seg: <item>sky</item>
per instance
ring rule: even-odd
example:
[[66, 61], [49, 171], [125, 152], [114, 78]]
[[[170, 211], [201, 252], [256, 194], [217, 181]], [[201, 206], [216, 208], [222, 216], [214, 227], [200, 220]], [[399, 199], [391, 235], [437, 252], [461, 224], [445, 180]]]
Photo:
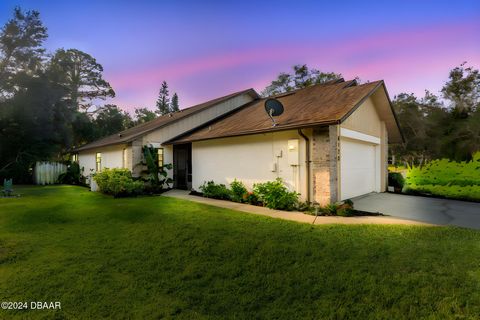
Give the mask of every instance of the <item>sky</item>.
[[15, 6], [28, 10], [38, 10], [50, 36], [45, 45], [50, 53], [59, 48], [75, 48], [91, 54], [104, 68], [104, 78], [109, 81], [116, 93], [116, 98], [107, 100], [130, 112], [136, 107], [154, 108], [161, 82], [167, 81], [171, 93], [178, 92], [181, 108], [252, 87], [260, 92], [281, 72], [289, 72], [294, 64], [304, 64], [322, 71], [341, 73], [346, 79], [358, 77], [363, 81], [384, 80], [392, 97], [401, 92], [414, 93], [423, 97], [425, 88], [437, 94], [448, 77], [448, 71], [466, 61], [471, 67], [480, 68], [480, 1], [367, 1], [159, 1], [137, 1], [0, 0], [0, 26], [9, 19]]

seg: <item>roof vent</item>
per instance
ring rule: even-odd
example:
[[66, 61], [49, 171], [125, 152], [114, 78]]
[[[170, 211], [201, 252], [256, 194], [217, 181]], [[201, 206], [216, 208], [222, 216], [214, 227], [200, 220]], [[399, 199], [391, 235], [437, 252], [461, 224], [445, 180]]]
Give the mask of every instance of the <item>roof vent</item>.
[[118, 137], [122, 137], [122, 134], [120, 133], [119, 132]]

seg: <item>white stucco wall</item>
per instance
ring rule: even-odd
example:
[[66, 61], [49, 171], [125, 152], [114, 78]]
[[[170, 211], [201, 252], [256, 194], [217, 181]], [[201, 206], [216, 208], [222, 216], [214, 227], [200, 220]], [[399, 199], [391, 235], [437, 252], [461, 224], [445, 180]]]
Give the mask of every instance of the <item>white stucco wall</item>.
[[95, 160], [95, 151], [82, 151], [84, 152], [79, 152], [78, 156], [78, 160], [80, 168], [83, 168], [83, 175], [85, 176], [89, 176], [90, 174], [95, 172], [96, 165]]
[[[156, 146], [160, 145], [164, 142], [195, 128], [225, 113], [235, 109], [253, 100], [252, 96], [248, 94], [243, 94], [228, 100], [204, 110], [191, 115], [172, 124], [151, 132], [142, 137], [142, 145], [147, 145], [152, 144]], [[162, 146], [164, 149], [164, 164], [173, 164], [173, 146]], [[173, 178], [173, 169], [168, 172], [170, 178]]]
[[[84, 168], [83, 175], [87, 177], [91, 174], [96, 172], [96, 153], [100, 151], [102, 158], [102, 168], [127, 168], [131, 171], [131, 147], [124, 145], [115, 145], [101, 148], [93, 150], [90, 150], [79, 152], [78, 156], [79, 166]], [[124, 155], [123, 150], [126, 149], [127, 155], [125, 163], [124, 159]]]
[[[236, 137], [209, 140], [192, 143], [192, 186], [195, 191], [206, 181], [212, 180], [218, 183], [228, 184], [235, 179], [242, 180], [250, 191], [255, 183], [260, 182], [271, 181], [279, 177], [285, 181], [290, 190], [294, 190], [301, 193], [301, 198], [305, 200], [306, 190], [305, 149], [305, 143], [296, 130]], [[288, 159], [288, 143], [289, 139], [298, 139], [299, 165], [295, 166], [290, 165]], [[307, 135], [311, 136], [310, 130], [304, 130]], [[277, 170], [271, 171], [276, 163]]]

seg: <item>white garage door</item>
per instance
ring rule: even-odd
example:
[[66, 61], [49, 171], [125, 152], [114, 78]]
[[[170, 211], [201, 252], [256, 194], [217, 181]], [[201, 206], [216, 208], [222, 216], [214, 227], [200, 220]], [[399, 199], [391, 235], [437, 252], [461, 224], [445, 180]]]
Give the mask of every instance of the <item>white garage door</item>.
[[358, 196], [375, 191], [377, 191], [377, 187], [380, 177], [377, 177], [376, 169], [378, 162], [376, 159], [376, 145], [348, 139], [342, 137], [341, 144], [341, 162], [341, 187], [340, 191], [341, 195], [341, 200], [343, 200]]

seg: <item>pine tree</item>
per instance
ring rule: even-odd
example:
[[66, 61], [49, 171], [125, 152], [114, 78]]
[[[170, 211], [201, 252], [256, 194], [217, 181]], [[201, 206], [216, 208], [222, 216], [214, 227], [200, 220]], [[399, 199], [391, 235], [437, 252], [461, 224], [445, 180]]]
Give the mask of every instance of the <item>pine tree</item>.
[[173, 93], [175, 94], [172, 97], [170, 107], [170, 112], [174, 112], [179, 111], [179, 106], [178, 97], [177, 93]]
[[168, 89], [168, 85], [166, 81], [163, 81], [160, 89], [158, 98], [156, 104], [157, 108], [156, 113], [160, 115], [165, 115], [169, 113], [170, 113], [169, 93]]

